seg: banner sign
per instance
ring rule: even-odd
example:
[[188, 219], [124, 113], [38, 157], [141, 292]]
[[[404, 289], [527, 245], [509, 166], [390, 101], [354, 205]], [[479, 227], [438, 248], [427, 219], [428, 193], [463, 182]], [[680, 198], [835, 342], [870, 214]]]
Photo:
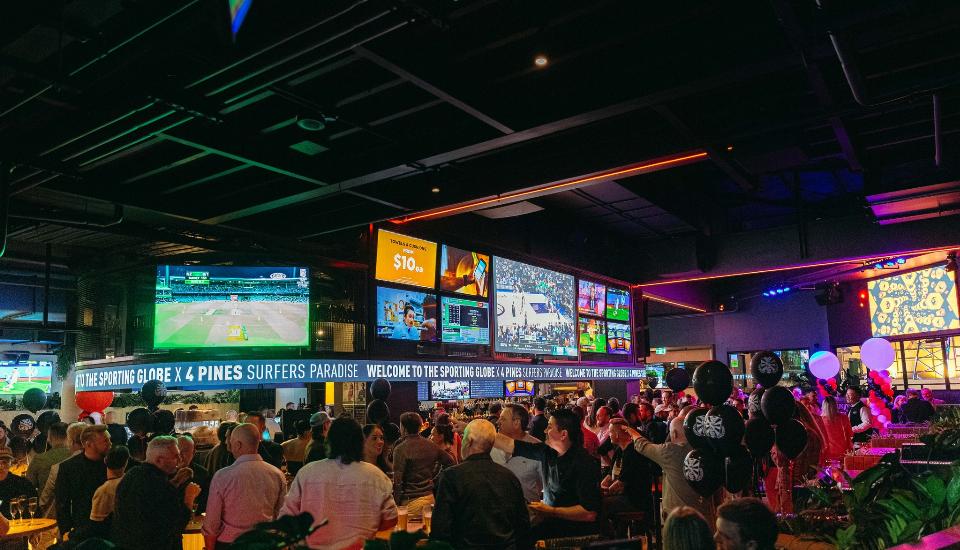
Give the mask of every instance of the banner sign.
[[646, 369], [626, 366], [557, 366], [505, 363], [430, 363], [407, 361], [312, 359], [279, 359], [275, 360], [220, 361], [193, 361], [127, 365], [82, 369], [75, 373], [75, 391], [138, 390], [147, 381], [155, 379], [172, 388], [217, 389], [249, 385], [285, 385], [302, 383], [370, 381], [380, 378], [396, 381], [467, 380], [567, 380], [638, 379], [646, 377]]

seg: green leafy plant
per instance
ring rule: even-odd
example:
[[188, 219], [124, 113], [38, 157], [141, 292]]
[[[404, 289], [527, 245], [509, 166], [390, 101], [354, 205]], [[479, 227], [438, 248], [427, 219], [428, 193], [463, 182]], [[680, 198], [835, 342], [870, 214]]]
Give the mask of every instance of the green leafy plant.
[[310, 513], [304, 513], [297, 516], [282, 516], [277, 520], [258, 524], [252, 530], [242, 534], [232, 543], [231, 547], [242, 550], [255, 550], [304, 549], [309, 548], [304, 544], [305, 539], [317, 529], [322, 527], [326, 522], [313, 526], [314, 519]]
[[[192, 404], [203, 405], [213, 403], [222, 404], [239, 403], [239, 390], [229, 390], [222, 392], [218, 392], [211, 395], [207, 395], [203, 392], [192, 394], [169, 393], [162, 403], [166, 404], [184, 404], [188, 405]], [[116, 393], [110, 406], [115, 408], [132, 407], [139, 407], [146, 406], [139, 393], [135, 392], [129, 393]]]
[[381, 540], [368, 540], [364, 545], [363, 550], [414, 550], [414, 548], [432, 550], [454, 550], [450, 544], [440, 541], [430, 541], [420, 542], [429, 538], [422, 529], [416, 532], [411, 533], [400, 531], [392, 533], [389, 542]]
[[926, 535], [951, 527], [960, 521], [960, 462], [954, 463], [946, 473], [929, 471], [921, 474], [912, 473], [901, 465], [895, 454], [888, 454], [874, 467], [864, 471], [855, 479], [849, 480], [852, 489], [843, 496], [851, 525], [838, 529], [831, 540], [839, 550], [854, 549], [879, 550], [903, 543], [916, 541]]
[[61, 380], [65, 380], [75, 365], [76, 361], [76, 348], [69, 337], [69, 335], [64, 335], [65, 340], [64, 344], [59, 347], [55, 353], [57, 365], [56, 370], [57, 377]]

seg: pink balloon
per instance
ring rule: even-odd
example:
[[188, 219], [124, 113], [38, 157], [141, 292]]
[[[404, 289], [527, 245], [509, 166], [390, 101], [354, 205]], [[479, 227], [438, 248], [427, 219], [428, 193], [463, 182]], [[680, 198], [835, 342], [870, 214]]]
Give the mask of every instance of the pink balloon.
[[889, 416], [882, 414], [881, 413], [878, 417], [878, 421], [882, 424], [886, 424], [888, 421]]
[[882, 338], [870, 338], [863, 343], [861, 347], [861, 361], [872, 371], [882, 371], [886, 370], [893, 364], [896, 355], [892, 344], [888, 341]]
[[808, 364], [810, 372], [818, 379], [828, 379], [837, 375], [840, 370], [840, 362], [836, 355], [830, 352], [818, 351], [811, 356]]

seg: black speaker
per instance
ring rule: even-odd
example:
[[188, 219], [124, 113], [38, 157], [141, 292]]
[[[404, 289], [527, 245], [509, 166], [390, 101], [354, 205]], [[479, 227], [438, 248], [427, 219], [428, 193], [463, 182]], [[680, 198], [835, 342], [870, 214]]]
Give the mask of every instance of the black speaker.
[[635, 333], [634, 346], [638, 358], [642, 358], [650, 356], [650, 341], [648, 317], [648, 301], [642, 298], [642, 292], [638, 290], [633, 294], [634, 304], [634, 317]]
[[815, 288], [816, 290], [815, 299], [819, 305], [824, 306], [842, 303], [843, 301], [843, 294], [839, 284], [835, 282], [825, 283], [817, 284]]

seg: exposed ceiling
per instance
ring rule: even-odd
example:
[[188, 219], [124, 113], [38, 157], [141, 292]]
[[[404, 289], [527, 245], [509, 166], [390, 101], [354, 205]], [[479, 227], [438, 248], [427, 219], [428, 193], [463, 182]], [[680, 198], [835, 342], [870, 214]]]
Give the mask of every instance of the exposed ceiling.
[[[459, 204], [453, 222], [479, 233], [505, 220], [471, 213], [476, 202], [693, 150], [707, 153], [697, 161], [506, 200], [527, 203], [511, 210], [565, 242], [583, 233], [616, 236], [596, 243], [602, 249], [615, 239], [621, 248], [693, 235], [713, 236], [793, 224], [806, 217], [866, 216], [864, 196], [953, 179], [960, 140], [960, 40], [960, 3], [945, 1], [858, 1], [682, 2], [502, 0], [357, 0], [254, 2], [235, 40], [231, 37], [227, 2], [119, 0], [39, 0], [8, 5], [0, 27], [0, 160], [11, 170], [10, 241], [58, 245], [58, 253], [97, 263], [110, 256], [150, 257], [208, 253], [304, 255], [355, 261], [357, 227]], [[609, 253], [607, 270], [617, 271], [618, 254]]]

